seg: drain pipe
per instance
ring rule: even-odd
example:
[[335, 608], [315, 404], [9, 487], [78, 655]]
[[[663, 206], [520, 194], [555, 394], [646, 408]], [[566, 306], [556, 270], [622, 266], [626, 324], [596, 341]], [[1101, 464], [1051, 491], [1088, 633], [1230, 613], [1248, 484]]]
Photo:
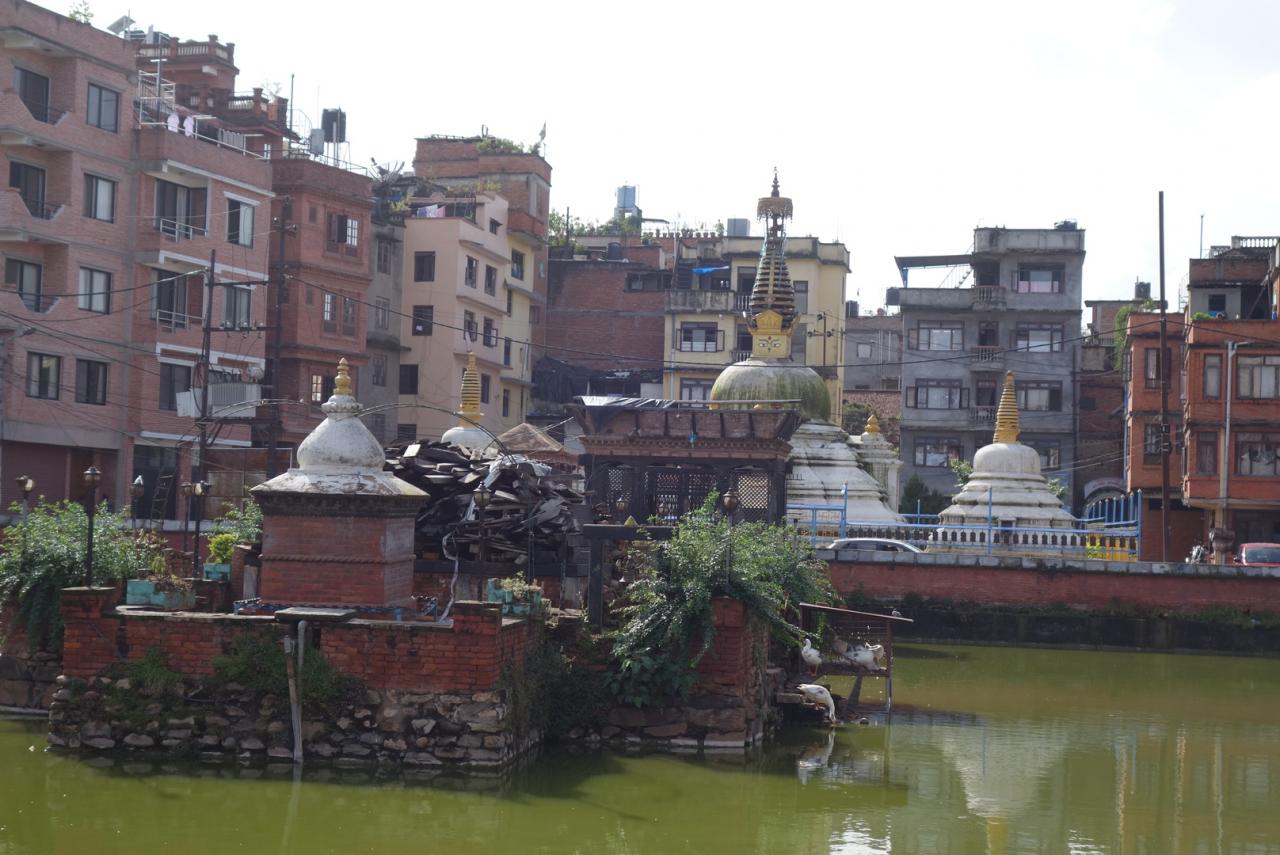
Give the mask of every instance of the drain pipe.
[[[293, 739], [293, 760], [295, 768], [299, 768], [303, 765], [302, 714], [302, 668], [304, 660], [306, 620], [299, 620], [297, 628], [297, 641], [286, 635], [282, 640], [284, 649], [290, 702]], [[296, 663], [294, 656], [296, 648]]]

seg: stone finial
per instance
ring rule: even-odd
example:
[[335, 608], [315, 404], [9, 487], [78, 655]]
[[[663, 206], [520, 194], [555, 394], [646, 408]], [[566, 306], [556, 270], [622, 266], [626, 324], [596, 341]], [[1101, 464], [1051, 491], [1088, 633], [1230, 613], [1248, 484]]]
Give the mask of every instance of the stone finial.
[[877, 435], [881, 434], [881, 430], [878, 419], [875, 413], [871, 413], [868, 418], [864, 430], [864, 434], [870, 434]]
[[483, 416], [480, 409], [481, 399], [481, 388], [476, 357], [473, 352], [468, 354], [467, 364], [464, 370], [461, 389], [460, 424], [465, 427], [472, 425]]
[[1007, 371], [1002, 393], [995, 420], [995, 429], [993, 439], [994, 443], [1016, 443], [1019, 437], [1020, 428], [1013, 371]]
[[342, 357], [339, 361], [335, 380], [334, 391], [334, 395], [352, 396], [352, 383], [349, 371], [349, 364], [346, 358]]

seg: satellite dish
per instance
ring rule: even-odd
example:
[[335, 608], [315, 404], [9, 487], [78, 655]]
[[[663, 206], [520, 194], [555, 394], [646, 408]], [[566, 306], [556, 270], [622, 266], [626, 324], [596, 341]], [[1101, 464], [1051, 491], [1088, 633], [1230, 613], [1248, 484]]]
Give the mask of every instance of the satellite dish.
[[255, 364], [256, 365], [250, 365], [246, 370], [246, 374], [251, 381], [256, 382], [262, 379], [264, 375], [263, 367]]
[[126, 15], [121, 17], [107, 27], [108, 31], [117, 35], [136, 22], [130, 17]]

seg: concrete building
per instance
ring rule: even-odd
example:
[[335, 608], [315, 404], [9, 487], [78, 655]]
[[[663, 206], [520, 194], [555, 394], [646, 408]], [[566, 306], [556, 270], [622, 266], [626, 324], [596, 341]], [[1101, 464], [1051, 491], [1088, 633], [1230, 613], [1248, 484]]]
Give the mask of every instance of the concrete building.
[[386, 175], [374, 184], [374, 207], [371, 218], [373, 248], [369, 255], [370, 284], [366, 301], [367, 318], [365, 364], [358, 372], [358, 385], [363, 403], [369, 412], [361, 418], [376, 438], [385, 445], [396, 438], [399, 396], [398, 380], [401, 352], [403, 255], [406, 199], [411, 198], [418, 185], [417, 178], [398, 175]]
[[[1075, 505], [1080, 508], [1099, 499], [1125, 495], [1125, 385], [1121, 370], [1123, 355], [1116, 347], [1116, 319], [1121, 308], [1138, 305], [1139, 300], [1086, 300], [1085, 306], [1091, 314], [1082, 343], [1077, 387], [1077, 430], [1075, 482], [1076, 486]], [[1149, 285], [1138, 283], [1137, 292], [1149, 297]]]
[[1267, 281], [1279, 240], [1275, 237], [1252, 237], [1232, 236], [1230, 246], [1211, 246], [1208, 258], [1190, 260], [1187, 309], [1192, 317], [1199, 315], [1236, 320], [1265, 320], [1271, 317], [1272, 303]]
[[[264, 369], [264, 345], [259, 330], [266, 318], [267, 248], [252, 224], [272, 199], [270, 163], [177, 103], [174, 86], [135, 70], [137, 45], [26, 2], [17, 0], [0, 8], [0, 79], [14, 83], [0, 92], [0, 157], [10, 179], [0, 193], [0, 246], [6, 281], [0, 296], [0, 348], [10, 380], [3, 397], [0, 500], [16, 499], [13, 476], [28, 474], [37, 479], [37, 492], [51, 498], [77, 498], [83, 489], [81, 473], [91, 464], [103, 472], [101, 494], [123, 505], [133, 476], [142, 475], [148, 491], [137, 509], [144, 515], [174, 516], [177, 479], [189, 478], [200, 387], [209, 385], [212, 410], [259, 397], [256, 384]], [[210, 445], [215, 451], [249, 447], [251, 419], [223, 411], [229, 417]], [[206, 373], [198, 365], [205, 334], [209, 337], [210, 365]]]
[[[1044, 475], [1073, 485], [1076, 411], [1073, 378], [1078, 367], [1082, 268], [1084, 259], [1084, 231], [1068, 220], [1051, 229], [975, 228], [971, 253], [897, 258], [904, 286], [889, 289], [887, 304], [900, 306], [905, 345], [902, 370], [903, 405], [901, 431], [903, 478], [920, 477], [927, 486], [949, 495], [956, 490], [949, 462], [972, 459], [976, 451], [990, 441], [1002, 376], [1007, 369], [1015, 371], [1022, 443], [1038, 450]], [[909, 270], [929, 267], [950, 267], [955, 271], [942, 287], [910, 287]]]
[[889, 443], [897, 447], [900, 442], [900, 426], [902, 409], [901, 378], [903, 353], [902, 342], [902, 319], [900, 314], [880, 309], [874, 314], [859, 314], [857, 301], [847, 301], [843, 326], [844, 370], [843, 402], [846, 409], [851, 404], [869, 407], [877, 416], [881, 430]]

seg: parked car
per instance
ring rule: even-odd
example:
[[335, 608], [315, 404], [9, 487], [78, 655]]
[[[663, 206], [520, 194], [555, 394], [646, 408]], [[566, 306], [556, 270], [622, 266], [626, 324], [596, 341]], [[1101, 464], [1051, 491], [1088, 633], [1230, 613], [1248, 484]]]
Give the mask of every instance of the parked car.
[[1280, 566], [1280, 543], [1272, 543], [1260, 542], [1242, 544], [1236, 562], [1241, 565], [1256, 566]]
[[904, 541], [890, 539], [861, 537], [863, 538], [848, 538], [838, 539], [826, 544], [823, 548], [836, 550], [843, 549], [855, 549], [876, 551], [921, 553], [925, 551]]

